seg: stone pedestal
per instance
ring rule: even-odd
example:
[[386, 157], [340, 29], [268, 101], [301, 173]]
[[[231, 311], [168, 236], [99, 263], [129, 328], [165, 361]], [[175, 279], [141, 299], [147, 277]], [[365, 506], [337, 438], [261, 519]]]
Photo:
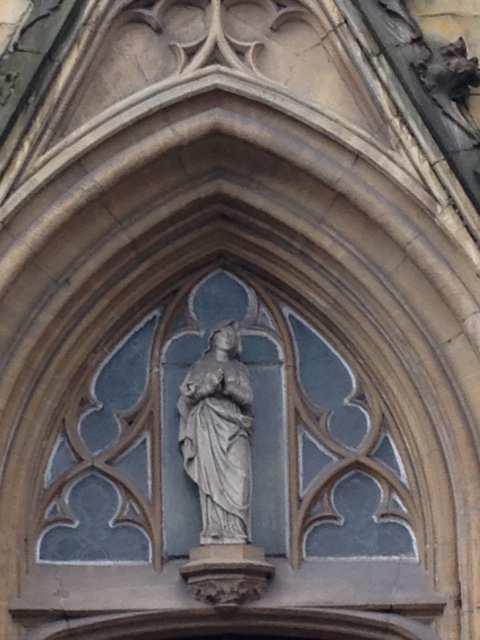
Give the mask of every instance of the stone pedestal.
[[187, 582], [195, 598], [205, 603], [218, 607], [234, 607], [249, 601], [258, 599], [266, 589], [268, 581], [273, 577], [275, 568], [265, 560], [264, 550], [257, 546], [238, 544], [218, 544], [216, 545], [206, 545], [192, 549], [190, 553], [190, 561], [180, 569], [180, 573]]

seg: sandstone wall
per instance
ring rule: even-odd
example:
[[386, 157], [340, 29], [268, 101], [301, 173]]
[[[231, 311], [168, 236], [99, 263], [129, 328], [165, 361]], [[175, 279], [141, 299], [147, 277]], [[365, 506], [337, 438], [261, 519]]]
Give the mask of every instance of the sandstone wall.
[[[407, 0], [407, 4], [412, 12], [417, 16], [426, 35], [434, 41], [443, 42], [451, 41], [463, 34], [471, 54], [480, 56], [480, 0], [423, 0]], [[2, 53], [32, 4], [32, 0], [0, 0], [0, 54]], [[480, 91], [477, 91], [478, 110], [480, 113]]]
[[[426, 34], [440, 41], [450, 41], [460, 35], [464, 36], [473, 55], [480, 55], [480, 0], [425, 0], [407, 0], [408, 7], [418, 18]], [[15, 31], [22, 18], [31, 5], [33, 0], [1, 0], [0, 5], [0, 52], [2, 52]]]
[[31, 0], [2, 0], [0, 3], [0, 55], [4, 51], [10, 40], [14, 35], [25, 14], [29, 9], [31, 5]]

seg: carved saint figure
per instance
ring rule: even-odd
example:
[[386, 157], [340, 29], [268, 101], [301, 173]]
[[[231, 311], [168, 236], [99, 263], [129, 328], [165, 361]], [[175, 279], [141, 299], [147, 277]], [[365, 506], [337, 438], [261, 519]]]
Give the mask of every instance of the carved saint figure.
[[246, 543], [250, 541], [251, 457], [250, 436], [253, 420], [252, 408], [253, 396], [247, 368], [239, 359], [241, 348], [241, 340], [237, 323], [231, 321], [222, 324], [211, 332], [207, 352], [190, 370], [180, 388], [181, 393], [178, 405], [181, 420], [179, 438], [186, 472], [199, 488], [203, 527], [200, 538], [200, 544]]

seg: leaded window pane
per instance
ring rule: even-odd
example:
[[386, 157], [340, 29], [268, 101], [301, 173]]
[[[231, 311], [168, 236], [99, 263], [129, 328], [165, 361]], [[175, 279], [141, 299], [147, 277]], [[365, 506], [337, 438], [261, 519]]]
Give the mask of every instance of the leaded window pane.
[[393, 557], [416, 558], [415, 542], [409, 528], [403, 523], [393, 521], [392, 516], [381, 512], [382, 493], [381, 487], [369, 476], [361, 472], [354, 472], [341, 479], [334, 487], [332, 499], [337, 515], [335, 521], [317, 524], [307, 535], [305, 542], [305, 557], [338, 558]]
[[72, 523], [54, 526], [44, 534], [39, 544], [38, 557], [40, 561], [62, 563], [103, 563], [126, 562], [148, 562], [150, 558], [150, 543], [144, 532], [130, 524], [121, 524], [121, 498], [114, 485], [94, 472], [83, 478], [72, 487], [66, 499], [72, 519]]
[[399, 478], [405, 481], [405, 472], [399, 455], [392, 440], [388, 434], [384, 434], [382, 438], [381, 438], [377, 447], [372, 456], [384, 464], [397, 474]]
[[369, 429], [368, 416], [359, 406], [349, 402], [355, 390], [353, 376], [347, 365], [325, 340], [304, 321], [291, 312], [287, 312], [288, 320], [292, 331], [297, 359], [297, 373], [301, 385], [308, 399], [319, 408], [331, 410], [328, 423], [328, 427], [331, 434], [337, 441], [351, 448], [358, 448]]
[[106, 362], [97, 375], [93, 383], [93, 394], [97, 402], [97, 406], [87, 412], [82, 418], [80, 424], [80, 433], [87, 446], [92, 453], [97, 453], [112, 445], [120, 434], [120, 427], [117, 414], [133, 407], [139, 399], [145, 387], [148, 369], [148, 356], [151, 344], [153, 331], [157, 320], [153, 318], [148, 321], [122, 344]]
[[239, 359], [248, 372], [253, 394], [253, 430], [250, 436], [253, 486], [250, 508], [254, 544], [264, 547], [268, 556], [288, 556], [293, 567], [316, 558], [398, 558], [416, 560], [419, 555], [414, 534], [417, 510], [410, 491], [407, 469], [389, 429], [389, 420], [375, 388], [354, 369], [338, 343], [335, 348], [315, 323], [287, 305], [265, 283], [257, 292], [255, 283], [223, 270], [216, 270], [191, 283], [182, 293], [159, 301], [162, 310], [150, 314], [108, 347], [93, 374], [79, 383], [78, 392], [72, 392], [72, 407], [65, 412], [43, 472], [41, 525], [38, 533], [37, 558], [40, 562], [71, 563], [153, 563], [157, 569], [168, 559], [187, 556], [191, 548], [197, 546], [202, 525], [198, 488], [186, 473], [179, 445], [179, 389], [192, 365], [200, 360], [209, 346], [209, 335], [219, 323], [237, 320], [242, 349]]

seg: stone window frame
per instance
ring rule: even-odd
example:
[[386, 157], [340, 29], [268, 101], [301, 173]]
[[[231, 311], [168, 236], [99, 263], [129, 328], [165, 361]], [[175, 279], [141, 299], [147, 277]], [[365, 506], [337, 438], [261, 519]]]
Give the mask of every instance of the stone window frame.
[[[336, 514], [332, 499], [335, 484], [352, 472], [361, 471], [376, 480], [382, 491], [381, 516], [395, 519], [398, 514], [388, 513], [389, 502], [396, 492], [409, 513], [403, 520], [416, 539], [417, 557], [403, 560], [425, 566], [425, 524], [418, 506], [421, 498], [406, 446], [391, 413], [375, 387], [348, 352], [348, 346], [340, 343], [334, 333], [320, 324], [308, 310], [301, 309], [286, 295], [240, 269], [225, 269], [252, 290], [271, 316], [278, 330], [277, 339], [284, 353], [287, 442], [287, 558], [292, 568], [297, 571], [304, 562], [320, 560], [304, 556], [305, 537], [308, 530]], [[96, 355], [88, 357], [89, 365], [84, 367], [65, 404], [59, 408], [56, 430], [52, 432], [43, 457], [39, 457], [34, 476], [41, 479], [32, 490], [32, 500], [28, 510], [30, 514], [28, 560], [30, 566], [37, 564], [39, 569], [55, 563], [59, 572], [67, 565], [79, 568], [79, 563], [91, 567], [111, 563], [93, 562], [78, 563], [38, 561], [38, 542], [44, 532], [53, 526], [68, 522], [69, 510], [65, 498], [75, 481], [89, 473], [96, 472], [116, 484], [121, 500], [120, 513], [125, 512], [131, 500], [139, 512], [120, 520], [144, 529], [151, 542], [151, 563], [155, 571], [161, 571], [167, 562], [163, 541], [162, 453], [157, 457], [153, 452], [162, 450], [162, 411], [160, 395], [162, 350], [172, 334], [172, 325], [191, 292], [219, 269], [193, 274], [175, 294], [158, 301], [159, 312], [149, 313], [145, 319], [157, 318], [151, 346], [146, 387], [140, 399], [130, 411], [120, 412], [116, 416], [122, 427], [122, 435], [117, 443], [95, 455], [88, 451], [78, 432], [80, 418], [99, 404], [92, 396], [92, 370], [96, 373], [105, 361], [105, 355], [116, 351], [131, 333], [123, 327], [106, 342], [97, 346]], [[299, 378], [297, 355], [284, 308], [298, 317], [302, 317], [329, 342], [351, 370], [357, 384], [355, 395], [349, 399], [368, 413], [370, 425], [369, 431], [356, 451], [343, 446], [330, 435], [327, 426], [328, 410], [321, 410], [319, 414], [302, 390]], [[313, 437], [325, 444], [339, 459], [327, 473], [321, 473], [303, 495], [301, 491], [299, 444], [300, 425]], [[120, 457], [144, 434], [150, 439], [151, 500], [143, 498], [126, 474], [112, 467], [112, 462]], [[46, 487], [43, 481], [51, 452], [61, 433], [65, 435], [79, 463]], [[383, 465], [370, 457], [380, 442], [383, 432], [392, 433], [405, 468], [406, 480], [405, 484]], [[396, 556], [351, 558], [347, 556], [328, 560], [348, 562], [361, 560], [370, 562], [396, 560]], [[111, 561], [115, 565], [138, 570], [144, 562]], [[320, 499], [325, 507], [319, 515], [309, 515], [310, 510]], [[54, 504], [60, 504], [60, 513], [49, 520], [46, 515]]]
[[[443, 445], [446, 451], [445, 455], [448, 460], [449, 464], [449, 468], [451, 471], [452, 478], [455, 478], [454, 468], [456, 464], [456, 457], [452, 453], [452, 451], [456, 451], [452, 444], [452, 449], [449, 449], [449, 444], [450, 440], [448, 438], [448, 433], [446, 436], [441, 424], [438, 427], [438, 432], [443, 439]], [[435, 581], [439, 580], [441, 582], [443, 579], [443, 584], [445, 584], [446, 578], [442, 577], [449, 572], [448, 568], [450, 560], [445, 558], [445, 554], [438, 553], [438, 555], [442, 555], [442, 560], [438, 563], [439, 567], [434, 569], [432, 572], [432, 577]], [[458, 297], [456, 294], [457, 292], [453, 284], [449, 289], [447, 286], [446, 290], [452, 298], [451, 303], [451, 308], [454, 309], [458, 308], [459, 309], [464, 307], [458, 302]], [[465, 589], [464, 597], [466, 602], [467, 598], [467, 591], [471, 590], [473, 593], [473, 579], [469, 573], [466, 580], [462, 579], [462, 583], [464, 584], [463, 589]], [[469, 557], [469, 556], [463, 552], [459, 553], [460, 560], [457, 560], [460, 570], [460, 574], [462, 574], [463, 569], [460, 569], [470, 564], [464, 560]], [[425, 239], [428, 238], [428, 245], [429, 247], [431, 242], [436, 247], [437, 238], [434, 232], [430, 228], [430, 234], [425, 233], [424, 235], [420, 236]], [[382, 219], [388, 219], [389, 224], [391, 220], [392, 228], [394, 225], [393, 221], [397, 215], [397, 211], [394, 212], [389, 209], [388, 214], [390, 215], [382, 216]], [[432, 280], [436, 281], [435, 279], [438, 275], [438, 279], [443, 283], [448, 280], [447, 276], [443, 280], [443, 272], [439, 268], [437, 273], [432, 276]], [[462, 419], [458, 419], [458, 423], [453, 420], [453, 426], [456, 430], [456, 435], [458, 435], [463, 429], [459, 426], [464, 423], [462, 422], [463, 418]], [[453, 519], [453, 515], [451, 519], [450, 517], [452, 514], [456, 514], [455, 508], [450, 508], [450, 502], [449, 505], [446, 509], [445, 514], [446, 512], [446, 520]], [[424, 257], [423, 253], [422, 255], [424, 259], [424, 263], [425, 267], [424, 271], [425, 273], [429, 272], [431, 276], [431, 272], [435, 270], [433, 266], [431, 271], [429, 271], [430, 267], [429, 261]], [[443, 518], [443, 511], [439, 508], [437, 503], [437, 508], [433, 510], [436, 512], [436, 517], [437, 521]], [[411, 209], [411, 211], [416, 211], [415, 206], [411, 203], [413, 202], [413, 198], [407, 202], [409, 202], [408, 206], [406, 205], [403, 207], [406, 211]], [[416, 304], [413, 304], [414, 295], [409, 293], [407, 296], [409, 304], [414, 308]], [[442, 473], [443, 466], [438, 465], [438, 472], [439, 478]], [[468, 449], [459, 448], [459, 451], [463, 451], [467, 458]], [[448, 502], [450, 495], [448, 491], [445, 491], [446, 502]], [[434, 371], [434, 365], [431, 365], [430, 369], [427, 365], [426, 369], [430, 371]], [[410, 431], [414, 431], [412, 430], [416, 427], [415, 423], [409, 426]], [[457, 257], [455, 260], [451, 259], [449, 264], [453, 264], [455, 261], [455, 265], [457, 265]], [[377, 207], [372, 204], [372, 209], [378, 214]], [[460, 375], [458, 374], [457, 378], [459, 386], [463, 386], [460, 383]], [[455, 565], [455, 572], [452, 568], [450, 574], [452, 575], [456, 572], [457, 565]], [[441, 368], [437, 363], [437, 371], [443, 370], [443, 364]], [[411, 289], [416, 291], [415, 286], [413, 282], [409, 283], [412, 285]], [[27, 427], [31, 427], [29, 426], [34, 423], [32, 421], [28, 422], [27, 420]], [[439, 249], [438, 256], [443, 256], [444, 254]], [[405, 321], [405, 325], [407, 329], [411, 326]], [[390, 339], [394, 339], [395, 334], [390, 334]], [[425, 453], [425, 448], [420, 447], [421, 452]], [[455, 555], [455, 551], [452, 550], [451, 555], [453, 558]], [[24, 601], [24, 608], [27, 607], [28, 609], [28, 601], [26, 604]], [[438, 521], [435, 525], [438, 531], [439, 529]], [[455, 545], [453, 541], [454, 537], [452, 534], [452, 547]], [[458, 506], [457, 504], [457, 508], [460, 509], [461, 505], [461, 500]], [[468, 424], [468, 419], [465, 417], [465, 424]], [[429, 255], [433, 256], [434, 252], [432, 250]], [[433, 210], [432, 213], [432, 220], [435, 215]], [[452, 397], [456, 397], [454, 393], [450, 393]], [[39, 207], [39, 211], [41, 211], [43, 204]], [[415, 438], [412, 437], [412, 441], [413, 441], [415, 445]], [[437, 472], [437, 468], [435, 468], [434, 474], [438, 473]], [[386, 169], [384, 173], [388, 173], [389, 169]], [[464, 426], [466, 432], [469, 427]], [[431, 377], [436, 380], [436, 375]], [[419, 429], [424, 425], [419, 424]], [[430, 566], [434, 565], [433, 559]], [[375, 180], [379, 177], [375, 174]], [[353, 180], [350, 180], [350, 184], [353, 184]], [[445, 256], [448, 252], [445, 248]], [[15, 603], [12, 610], [16, 611], [15, 610]], [[462, 366], [458, 369], [463, 371]], [[453, 486], [452, 488], [452, 494], [454, 493]], [[459, 514], [464, 512], [459, 510]], [[425, 500], [429, 498], [425, 498], [426, 492], [424, 495]], [[425, 323], [426, 327], [428, 324], [426, 321]], [[443, 407], [443, 403], [439, 404]], [[427, 449], [427, 457], [428, 455], [428, 447]], [[452, 561], [454, 565], [456, 561]], [[451, 595], [452, 598], [456, 596]], [[452, 414], [454, 411], [452, 408]], [[449, 392], [445, 394], [448, 395]], [[419, 440], [421, 437], [419, 435]], [[40, 215], [37, 216], [40, 218]], [[413, 255], [413, 252], [410, 254]], [[251, 136], [251, 138], [255, 136]], [[32, 309], [34, 308], [32, 305]], [[448, 397], [450, 398], [450, 394]], [[450, 427], [450, 423], [448, 426]], [[53, 202], [53, 195], [52, 200]], [[62, 191], [63, 194], [63, 188]], [[425, 252], [428, 253], [428, 251]], [[413, 281], [413, 275], [412, 278]], [[447, 402], [444, 403], [447, 404]], [[417, 460], [418, 463], [418, 457]], [[435, 493], [435, 491], [432, 492]], [[361, 183], [361, 178], [360, 181]], [[100, 185], [100, 180], [99, 183]], [[366, 211], [366, 206], [365, 209]], [[386, 295], [385, 298], [386, 300]], [[421, 318], [421, 313], [420, 316]], [[453, 406], [453, 401], [452, 404]], [[458, 517], [460, 516], [455, 516]], [[433, 529], [433, 524], [432, 527]], [[453, 591], [453, 586], [452, 589]], [[50, 207], [50, 203], [49, 204]]]
[[[431, 590], [424, 563], [409, 560], [319, 559], [304, 561], [298, 556], [289, 559], [270, 558], [275, 566], [276, 578], [261, 601], [229, 620], [227, 625], [214, 615], [215, 632], [254, 633], [268, 629], [271, 634], [298, 633], [290, 621], [297, 619], [302, 627], [298, 637], [307, 637], [320, 628], [341, 630], [343, 624], [350, 634], [367, 626], [369, 637], [375, 637], [374, 628], [384, 629], [386, 625], [402, 639], [407, 628], [418, 639], [434, 640], [429, 623], [444, 612], [445, 597]], [[36, 619], [44, 622], [37, 628], [48, 637], [62, 638], [63, 622], [45, 623], [46, 618], [63, 619], [62, 607], [68, 606], [67, 634], [78, 627], [78, 637], [95, 638], [98, 632], [102, 637], [121, 638], [135, 628], [139, 635], [160, 624], [167, 637], [185, 636], [185, 624], [192, 624], [196, 631], [211, 632], [212, 619], [194, 614], [191, 596], [178, 573], [185, 560], [170, 560], [166, 563], [158, 554], [153, 565], [63, 565], [37, 564], [32, 554], [36, 533], [30, 528], [29, 545], [29, 564], [20, 595], [12, 600], [10, 610], [13, 617], [28, 627]], [[166, 311], [158, 324], [155, 344], [151, 351], [152, 362], [158, 357], [168, 332], [166, 328], [188, 291], [215, 269], [222, 268], [233, 273], [254, 289], [274, 319], [278, 316], [290, 346], [285, 354], [291, 385], [298, 384], [292, 364], [294, 356], [286, 321], [282, 319], [280, 304], [289, 304], [329, 340], [343, 357], [348, 358], [346, 346], [332, 328], [319, 321], [313, 310], [295, 303], [281, 288], [239, 265], [225, 265], [221, 261], [186, 277], [178, 291], [172, 290], [165, 295]], [[81, 393], [89, 388], [91, 377], [109, 352], [117, 345], [119, 335], [128, 334], [145, 314], [138, 310], [128, 322], [108, 332], [86, 360], [82, 375], [68, 400], [69, 417], [76, 421], [83, 406]], [[41, 487], [42, 466], [63, 422], [60, 410], [57, 414], [57, 429], [53, 430], [33, 474], [37, 479], [36, 491], [31, 492], [31, 515]], [[336, 611], [347, 610], [332, 624], [329, 612], [314, 621], [308, 620], [313, 593], [315, 601], [335, 603]], [[361, 378], [363, 396], [376, 398], [378, 412], [383, 400], [366, 376]], [[414, 474], [399, 438], [393, 438], [406, 464], [409, 481], [414, 487]], [[289, 438], [295, 452], [298, 440], [291, 406]], [[298, 470], [290, 463], [290, 492], [298, 490]], [[157, 619], [158, 606], [173, 607], [172, 618], [167, 623], [163, 614]], [[148, 386], [158, 383], [158, 367], [154, 368]], [[277, 612], [262, 622], [270, 604]], [[369, 613], [370, 609], [394, 612], [393, 621], [391, 614]], [[356, 376], [363, 375], [361, 366], [354, 362]], [[423, 543], [422, 532], [419, 528], [416, 541]], [[357, 619], [349, 617], [352, 610], [358, 610]], [[153, 401], [158, 404], [159, 393], [152, 393]], [[162, 529], [158, 525], [156, 534], [161, 541]], [[341, 616], [346, 614], [345, 623], [340, 623]], [[123, 602], [118, 612], [119, 595]], [[89, 620], [97, 616], [98, 623]]]

